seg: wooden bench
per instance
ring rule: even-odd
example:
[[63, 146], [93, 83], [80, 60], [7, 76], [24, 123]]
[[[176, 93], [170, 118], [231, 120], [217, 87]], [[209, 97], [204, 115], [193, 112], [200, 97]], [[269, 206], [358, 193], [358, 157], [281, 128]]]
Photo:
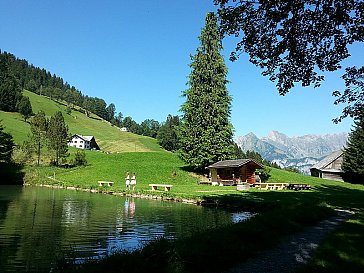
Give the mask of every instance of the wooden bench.
[[159, 187], [165, 188], [164, 189], [164, 191], [170, 191], [170, 190], [173, 186], [174, 185], [162, 184], [149, 184], [149, 187], [150, 185], [152, 191], [156, 191], [158, 188]]
[[113, 185], [114, 182], [108, 181], [98, 181], [99, 186], [109, 186], [109, 187]]

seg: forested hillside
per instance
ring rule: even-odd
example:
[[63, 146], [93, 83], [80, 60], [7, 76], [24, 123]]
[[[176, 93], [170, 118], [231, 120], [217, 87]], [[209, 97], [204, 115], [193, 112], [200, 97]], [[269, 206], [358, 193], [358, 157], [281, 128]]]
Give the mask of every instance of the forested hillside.
[[[38, 94], [46, 96], [52, 99], [59, 99], [81, 107], [88, 111], [93, 113], [111, 122], [115, 115], [115, 106], [112, 102], [108, 107], [106, 103], [103, 99], [95, 97], [90, 97], [81, 93], [81, 91], [72, 86], [59, 77], [54, 74], [53, 75], [48, 71], [34, 66], [23, 59], [18, 59], [12, 54], [0, 51], [0, 77], [2, 80], [2, 85], [6, 84], [7, 86], [0, 89], [0, 101], [7, 100], [2, 104], [13, 105], [17, 105], [11, 100], [18, 100], [19, 92], [23, 89], [25, 89]], [[0, 109], [7, 111], [16, 111], [15, 107], [8, 109]], [[16, 95], [13, 96], [8, 95], [10, 92]]]

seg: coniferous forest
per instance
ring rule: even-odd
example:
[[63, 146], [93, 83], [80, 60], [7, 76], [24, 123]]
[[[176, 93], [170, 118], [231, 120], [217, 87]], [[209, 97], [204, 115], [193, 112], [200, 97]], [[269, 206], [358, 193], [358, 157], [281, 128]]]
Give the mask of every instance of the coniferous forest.
[[109, 121], [113, 120], [115, 113], [115, 106], [111, 103], [108, 107], [104, 100], [100, 98], [83, 95], [80, 90], [77, 89], [66, 82], [60, 77], [45, 70], [28, 63], [29, 62], [23, 59], [19, 59], [10, 53], [0, 51], [0, 78], [2, 79], [1, 83], [0, 94], [1, 100], [0, 105], [0, 109], [6, 111], [17, 111], [16, 105], [20, 100], [22, 88], [28, 90], [37, 94], [46, 96], [52, 99], [63, 100], [67, 102], [81, 107]]

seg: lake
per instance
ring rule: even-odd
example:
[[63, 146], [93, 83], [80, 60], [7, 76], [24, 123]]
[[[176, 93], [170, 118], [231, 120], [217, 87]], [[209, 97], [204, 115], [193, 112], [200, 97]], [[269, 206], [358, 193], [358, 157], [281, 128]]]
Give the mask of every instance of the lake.
[[97, 258], [118, 250], [132, 250], [141, 246], [146, 242], [162, 236], [172, 239], [188, 236], [195, 232], [213, 228], [249, 218], [252, 214], [246, 213], [231, 213], [217, 209], [172, 202], [115, 196], [58, 189], [53, 189], [38, 187], [0, 186], [0, 272], [50, 272], [56, 261], [72, 253], [73, 258], [80, 262], [89, 258]]

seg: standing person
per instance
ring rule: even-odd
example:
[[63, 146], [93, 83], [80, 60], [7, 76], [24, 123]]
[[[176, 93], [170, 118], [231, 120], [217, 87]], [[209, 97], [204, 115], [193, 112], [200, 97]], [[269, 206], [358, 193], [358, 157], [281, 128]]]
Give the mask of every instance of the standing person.
[[131, 183], [130, 183], [132, 187], [133, 192], [135, 190], [136, 182], [136, 177], [134, 172], [131, 180]]
[[125, 181], [126, 185], [126, 190], [130, 190], [130, 176], [128, 171], [127, 174], [127, 175], [125, 179], [126, 179], [126, 183]]

